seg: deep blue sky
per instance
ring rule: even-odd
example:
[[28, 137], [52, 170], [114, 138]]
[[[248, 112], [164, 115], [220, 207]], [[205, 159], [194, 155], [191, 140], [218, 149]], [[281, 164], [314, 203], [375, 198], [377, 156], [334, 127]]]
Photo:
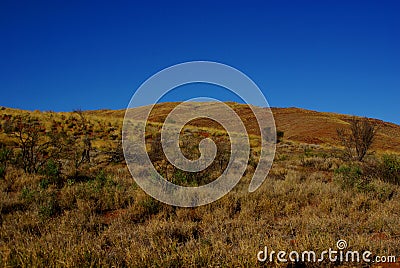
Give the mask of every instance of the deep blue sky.
[[[322, 111], [330, 111], [378, 118], [400, 124], [400, 1], [272, 1], [232, 3], [235, 1], [185, 1], [179, 2], [125, 1], [27, 1], [1, 0], [0, 5], [0, 105], [18, 108], [63, 111], [76, 109], [125, 108], [135, 90], [150, 76], [166, 67], [186, 61], [199, 60], [216, 61], [230, 65], [242, 71], [255, 81], [265, 94], [271, 106], [284, 107], [293, 106]], [[191, 96], [179, 93], [170, 95], [166, 100], [173, 100]], [[230, 96], [218, 92], [221, 100], [229, 100]]]

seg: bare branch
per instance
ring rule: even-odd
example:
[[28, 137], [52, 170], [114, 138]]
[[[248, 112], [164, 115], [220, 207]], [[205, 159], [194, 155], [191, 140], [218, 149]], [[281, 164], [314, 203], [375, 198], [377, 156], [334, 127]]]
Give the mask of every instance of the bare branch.
[[378, 129], [377, 125], [367, 118], [358, 118], [354, 117], [350, 119], [350, 126], [349, 130], [341, 129], [337, 129], [337, 133], [340, 140], [342, 144], [345, 148], [345, 154], [346, 158], [351, 159], [355, 159], [359, 161], [362, 161], [372, 144], [376, 135]]

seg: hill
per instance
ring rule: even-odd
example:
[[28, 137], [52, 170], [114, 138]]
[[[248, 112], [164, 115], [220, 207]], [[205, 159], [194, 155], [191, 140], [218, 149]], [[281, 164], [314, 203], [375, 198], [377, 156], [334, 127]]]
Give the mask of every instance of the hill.
[[[334, 113], [320, 112], [297, 108], [271, 108], [273, 113], [277, 129], [283, 131], [287, 140], [310, 144], [326, 144], [335, 146], [340, 145], [336, 130], [340, 128], [346, 128], [350, 120], [353, 116]], [[379, 130], [375, 141], [372, 147], [372, 150], [384, 152], [400, 152], [400, 126], [395, 124], [376, 119], [371, 119], [373, 123], [379, 126]], [[250, 134], [259, 134], [256, 121], [252, 113], [250, 108], [246, 105], [235, 103], [228, 103], [243, 120]], [[163, 122], [167, 116], [178, 103], [160, 103], [155, 106], [155, 112], [151, 113], [148, 121], [157, 122]], [[87, 111], [88, 114], [109, 118], [123, 118], [126, 110], [99, 110], [97, 111]], [[203, 121], [199, 120], [191, 123], [195, 126], [201, 127], [210, 126], [209, 121]], [[143, 118], [143, 107], [134, 108], [138, 118]], [[216, 124], [210, 127], [221, 128]], [[203, 103], [200, 105], [213, 105], [209, 103]]]
[[[362, 162], [345, 159], [335, 129], [347, 126], [352, 116], [311, 111], [295, 108], [272, 108], [277, 128], [284, 133], [284, 138], [277, 145], [274, 162], [263, 183], [255, 192], [249, 193], [248, 188], [258, 162], [260, 148], [258, 126], [248, 106], [235, 103], [228, 103], [241, 117], [250, 135], [251, 152], [245, 173], [235, 188], [222, 198], [210, 204], [194, 208], [180, 208], [164, 204], [152, 198], [139, 187], [126, 166], [121, 143], [121, 130], [125, 110], [106, 110], [67, 112], [33, 112], [7, 108], [0, 109], [0, 266], [9, 267], [262, 267], [348, 267], [370, 267], [371, 263], [336, 261], [285, 263], [257, 261], [257, 253], [267, 245], [269, 252], [282, 250], [299, 252], [314, 250], [319, 254], [324, 250], [336, 249], [338, 240], [345, 240], [352, 251], [371, 251], [373, 256], [400, 256], [400, 126], [374, 119], [369, 119], [380, 127], [371, 152]], [[150, 115], [146, 136], [146, 147], [153, 166], [166, 179], [182, 186], [200, 186], [217, 178], [225, 169], [230, 156], [228, 138], [219, 125], [204, 119], [194, 120], [184, 129], [180, 142], [182, 153], [189, 158], [199, 158], [198, 143], [206, 136], [216, 141], [218, 151], [214, 162], [204, 170], [196, 173], [183, 171], [168, 163], [160, 146], [160, 127], [165, 118], [177, 103], [160, 103]], [[133, 108], [133, 114], [141, 119], [145, 108]], [[206, 108], [214, 108], [212, 103], [191, 103]]]

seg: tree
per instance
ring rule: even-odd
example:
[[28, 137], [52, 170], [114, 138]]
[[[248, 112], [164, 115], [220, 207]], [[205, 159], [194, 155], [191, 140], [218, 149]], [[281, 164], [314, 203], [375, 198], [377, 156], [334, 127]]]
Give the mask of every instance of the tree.
[[7, 132], [16, 138], [16, 142], [20, 150], [17, 161], [27, 173], [37, 173], [49, 159], [57, 160], [63, 148], [59, 139], [60, 137], [56, 132], [47, 132], [45, 127], [38, 119], [28, 116], [15, 116], [7, 130]]
[[377, 125], [367, 118], [362, 118], [352, 117], [350, 120], [350, 129], [347, 130], [342, 128], [337, 130], [338, 136], [342, 144], [345, 148], [345, 154], [347, 158], [351, 159], [355, 159], [361, 162], [365, 156], [370, 148], [373, 142], [378, 129]]
[[83, 149], [81, 155], [80, 160], [75, 161], [75, 166], [78, 168], [81, 164], [85, 162], [90, 163], [90, 153], [92, 149], [91, 139], [89, 137], [89, 124], [82, 110], [78, 109], [73, 111], [80, 116], [80, 127], [82, 131], [84, 136], [83, 141]]
[[0, 142], [0, 178], [4, 178], [6, 171], [7, 165], [11, 156], [12, 151], [5, 146], [5, 145]]

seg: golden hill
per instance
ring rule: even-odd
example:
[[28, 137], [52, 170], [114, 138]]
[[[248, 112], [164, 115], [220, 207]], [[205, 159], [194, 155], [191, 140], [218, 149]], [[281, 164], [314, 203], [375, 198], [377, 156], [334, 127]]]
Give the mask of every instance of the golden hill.
[[[273, 113], [277, 129], [284, 132], [285, 139], [298, 142], [312, 144], [320, 144], [339, 145], [336, 129], [340, 128], [345, 128], [352, 116], [334, 113], [320, 112], [297, 108], [271, 108]], [[400, 152], [400, 126], [395, 124], [376, 119], [371, 120], [380, 127], [373, 145], [372, 149], [377, 151]], [[253, 114], [248, 106], [244, 104], [232, 103], [228, 103], [243, 120], [250, 134], [258, 134], [258, 128]], [[149, 121], [156, 122], [163, 122], [167, 116], [178, 103], [161, 103], [156, 105], [154, 110], [149, 117]], [[93, 115], [109, 118], [118, 118], [122, 119], [126, 110], [98, 110], [96, 111], [88, 111], [87, 113]], [[191, 123], [196, 126], [205, 126], [210, 127], [210, 121], [198, 120]], [[137, 111], [138, 118], [143, 117], [143, 107], [133, 108]], [[218, 123], [211, 127], [219, 128]], [[202, 105], [213, 105], [211, 104], [203, 103]]]
[[[27, 111], [0, 107], [0, 266], [9, 267], [93, 267], [278, 267], [282, 264], [257, 261], [257, 253], [267, 245], [270, 250], [319, 251], [336, 247], [338, 239], [344, 239], [352, 251], [371, 251], [376, 256], [400, 256], [400, 157], [383, 151], [400, 153], [400, 126], [371, 118], [380, 128], [373, 147], [380, 154], [370, 155], [362, 162], [345, 159], [338, 147], [337, 129], [347, 125], [352, 116], [311, 111], [295, 108], [272, 108], [278, 131], [284, 131], [284, 140], [277, 145], [274, 162], [270, 171], [265, 171], [266, 179], [257, 191], [249, 194], [248, 187], [258, 163], [258, 126], [248, 106], [235, 103], [227, 103], [240, 115], [250, 134], [251, 153], [245, 173], [236, 187], [221, 199], [207, 205], [193, 208], [179, 208], [161, 203], [144, 192], [129, 171], [124, 159], [121, 142], [121, 131], [125, 110], [98, 110], [79, 113]], [[150, 115], [149, 134], [146, 138], [150, 158], [156, 171], [171, 182], [185, 186], [203, 185], [219, 176], [225, 169], [229, 158], [227, 137], [219, 130], [220, 126], [203, 119], [192, 121], [182, 136], [182, 153], [192, 160], [200, 156], [196, 146], [203, 137], [214, 138], [220, 153], [208, 168], [196, 173], [184, 172], [170, 164], [160, 152], [159, 131], [161, 123], [177, 103], [160, 103]], [[21, 155], [21, 142], [15, 134], [22, 119], [31, 120], [23, 133], [26, 138], [32, 131], [38, 139], [37, 145], [52, 144], [45, 150], [40, 151], [41, 146], [36, 146], [32, 154]], [[331, 263], [326, 259], [320, 263], [306, 263], [304, 267], [367, 267], [370, 263]], [[25, 168], [26, 160], [45, 160], [36, 170]], [[133, 108], [133, 115], [142, 118], [145, 107]], [[212, 103], [191, 103], [208, 108]], [[91, 150], [86, 145], [87, 138], [92, 144]], [[288, 267], [297, 267], [297, 263], [288, 263]], [[53, 133], [56, 139], [49, 140]], [[138, 162], [136, 168], [142, 168]]]

